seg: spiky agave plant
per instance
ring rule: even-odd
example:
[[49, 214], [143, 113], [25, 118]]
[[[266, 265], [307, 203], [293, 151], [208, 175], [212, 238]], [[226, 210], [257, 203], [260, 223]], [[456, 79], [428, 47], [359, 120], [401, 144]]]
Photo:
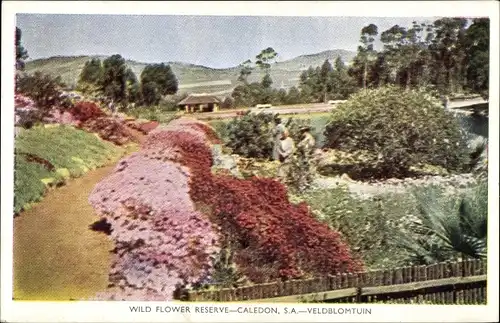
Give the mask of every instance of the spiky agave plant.
[[459, 260], [469, 258], [485, 258], [487, 253], [487, 224], [488, 208], [487, 183], [483, 180], [471, 193], [458, 199], [453, 199], [449, 201], [443, 201], [444, 197], [435, 189], [429, 189], [423, 194], [417, 195], [418, 207], [417, 218], [409, 227], [407, 231], [397, 236], [397, 242], [408, 252], [408, 261], [412, 264], [428, 264], [450, 260]]

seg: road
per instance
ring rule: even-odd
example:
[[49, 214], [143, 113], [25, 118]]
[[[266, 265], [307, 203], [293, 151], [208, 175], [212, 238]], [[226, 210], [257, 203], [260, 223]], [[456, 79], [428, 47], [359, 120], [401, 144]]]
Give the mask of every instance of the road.
[[[331, 105], [322, 103], [318, 103], [316, 104], [305, 104], [298, 106], [297, 105], [291, 106], [279, 106], [257, 110], [265, 113], [292, 114], [320, 113], [323, 112], [328, 112], [335, 108], [335, 105]], [[258, 111], [252, 108], [245, 110], [239, 110], [223, 112], [209, 113], [198, 114], [194, 116], [200, 120], [209, 119], [224, 119], [228, 118], [235, 117], [240, 113], [249, 110]]]
[[481, 98], [473, 98], [475, 99], [466, 100], [462, 100], [450, 101], [448, 105], [448, 108], [453, 109], [460, 109], [472, 107], [478, 105], [483, 105], [488, 104], [488, 101]]
[[[277, 106], [270, 108], [262, 109], [258, 110], [267, 113], [292, 114], [301, 114], [314, 113], [329, 112], [337, 106], [336, 104], [314, 103], [316, 104], [309, 104], [286, 106]], [[481, 98], [474, 98], [476, 99], [464, 100], [457, 100], [451, 101], [448, 105], [448, 109], [463, 109], [480, 105], [487, 104], [488, 102]], [[240, 113], [247, 110], [233, 110], [233, 111], [209, 113], [204, 113], [196, 114], [195, 117], [201, 120], [214, 119], [223, 119], [235, 117]]]

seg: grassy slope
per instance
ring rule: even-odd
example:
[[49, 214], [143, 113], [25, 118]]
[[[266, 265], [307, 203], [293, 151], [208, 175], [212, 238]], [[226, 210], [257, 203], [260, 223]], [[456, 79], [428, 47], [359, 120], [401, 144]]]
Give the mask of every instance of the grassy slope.
[[[174, 62], [170, 63], [173, 71], [179, 80], [179, 85], [185, 85], [217, 81], [231, 81], [231, 85], [224, 86], [216, 85], [204, 85], [200, 84], [199, 87], [187, 88], [180, 90], [180, 92], [217, 92], [225, 90], [230, 90], [238, 84], [237, 79], [240, 71], [238, 67], [222, 69], [215, 69], [197, 65]], [[283, 81], [285, 86], [297, 85], [299, 76], [302, 70], [310, 66], [316, 67], [321, 65], [325, 59], [329, 59], [332, 63], [339, 54], [345, 62], [350, 61], [355, 53], [342, 50], [332, 50], [310, 55], [303, 55], [290, 60], [277, 63], [272, 66], [271, 73], [275, 86], [279, 87]], [[76, 84], [78, 76], [86, 61], [92, 57], [86, 56], [79, 56], [77, 57], [53, 57], [45, 59], [37, 59], [26, 63], [26, 72], [30, 73], [36, 71], [40, 71], [56, 75], [60, 75], [65, 83], [72, 85]], [[139, 76], [146, 65], [145, 63], [127, 60], [128, 66]], [[263, 72], [256, 69], [249, 78], [251, 82], [260, 80], [263, 76]], [[106, 57], [98, 57], [102, 59]]]
[[[42, 179], [52, 178], [55, 184], [64, 181], [64, 175], [74, 177], [80, 176], [87, 171], [109, 163], [122, 155], [123, 149], [101, 140], [95, 135], [67, 126], [51, 127], [52, 128], [37, 127], [24, 131], [16, 138], [15, 145], [16, 154], [15, 173], [15, 212], [18, 212], [29, 203], [40, 201], [46, 189]], [[30, 154], [44, 159], [51, 163], [56, 169], [51, 172], [39, 163], [26, 160], [26, 154]], [[66, 173], [62, 171], [57, 169], [68, 169]]]

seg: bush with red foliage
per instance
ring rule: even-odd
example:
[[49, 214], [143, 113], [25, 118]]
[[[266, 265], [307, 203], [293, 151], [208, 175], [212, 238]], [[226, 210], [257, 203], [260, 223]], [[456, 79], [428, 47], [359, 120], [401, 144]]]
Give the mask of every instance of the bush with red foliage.
[[129, 143], [132, 139], [132, 135], [122, 121], [109, 117], [99, 117], [90, 119], [80, 124], [80, 127], [85, 130], [91, 132], [96, 133], [104, 140], [110, 141], [117, 145], [123, 145]]
[[81, 101], [74, 104], [73, 106], [69, 111], [74, 117], [78, 121], [85, 122], [88, 120], [95, 119], [104, 115], [103, 111], [99, 108], [97, 104], [93, 102]]
[[148, 134], [153, 130], [159, 126], [159, 122], [155, 121], [148, 121], [132, 120], [128, 120], [126, 123], [129, 127], [138, 131], [139, 131], [144, 134]]

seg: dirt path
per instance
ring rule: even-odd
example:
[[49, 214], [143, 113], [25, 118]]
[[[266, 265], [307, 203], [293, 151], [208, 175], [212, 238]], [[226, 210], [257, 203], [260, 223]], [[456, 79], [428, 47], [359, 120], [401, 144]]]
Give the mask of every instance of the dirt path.
[[[103, 233], [93, 231], [89, 228], [98, 218], [88, 201], [88, 197], [95, 185], [114, 169], [115, 165], [109, 165], [90, 172], [79, 178], [70, 180], [68, 184], [49, 192], [42, 201], [20, 215], [14, 219], [14, 266], [13, 270], [14, 278], [14, 298], [18, 300], [64, 300], [93, 298], [97, 293], [105, 290], [107, 286], [110, 258], [110, 251], [114, 247], [112, 241]], [[142, 142], [145, 136], [132, 129], [137, 141]]]
[[88, 197], [95, 184], [112, 171], [114, 165], [92, 171], [80, 178], [74, 179], [66, 185], [51, 192], [39, 203], [32, 208], [14, 219], [14, 298], [24, 300], [65, 300], [91, 297], [97, 292], [107, 287], [110, 256], [109, 252], [113, 247], [111, 240], [103, 233], [92, 231], [88, 226], [99, 219], [88, 201]]

